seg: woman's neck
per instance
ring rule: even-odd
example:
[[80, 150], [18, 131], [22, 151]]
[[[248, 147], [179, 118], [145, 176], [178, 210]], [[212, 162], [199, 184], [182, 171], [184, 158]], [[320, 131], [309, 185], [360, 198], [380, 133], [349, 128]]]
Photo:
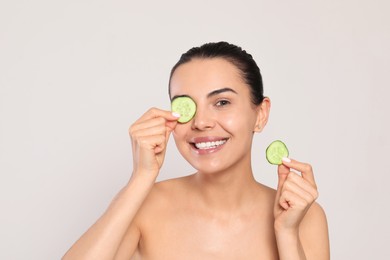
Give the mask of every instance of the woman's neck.
[[206, 206], [212, 208], [213, 210], [230, 211], [235, 211], [251, 204], [258, 188], [258, 184], [254, 178], [250, 164], [249, 162], [248, 164], [230, 168], [224, 171], [211, 173], [203, 173], [199, 172], [193, 175], [193, 180], [196, 190]]

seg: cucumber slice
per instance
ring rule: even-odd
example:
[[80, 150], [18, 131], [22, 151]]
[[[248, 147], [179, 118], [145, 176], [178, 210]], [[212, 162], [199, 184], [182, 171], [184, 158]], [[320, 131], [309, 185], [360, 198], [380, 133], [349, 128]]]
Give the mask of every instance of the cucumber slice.
[[173, 99], [171, 103], [171, 108], [172, 112], [176, 112], [180, 114], [181, 115], [179, 119], [178, 118], [178, 122], [182, 123], [186, 123], [190, 121], [194, 116], [196, 112], [196, 104], [193, 100], [193, 99], [187, 96], [181, 96]]
[[269, 163], [271, 164], [278, 165], [282, 164], [282, 159], [283, 157], [287, 157], [289, 156], [289, 152], [286, 145], [281, 141], [279, 140], [275, 140], [277, 141], [274, 141], [267, 147], [266, 152], [266, 157]]

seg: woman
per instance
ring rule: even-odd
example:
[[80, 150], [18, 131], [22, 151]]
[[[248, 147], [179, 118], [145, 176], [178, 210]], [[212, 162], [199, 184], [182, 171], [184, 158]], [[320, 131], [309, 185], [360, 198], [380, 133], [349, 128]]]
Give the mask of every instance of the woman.
[[[267, 123], [270, 107], [270, 100], [263, 96], [262, 78], [258, 67], [252, 57], [239, 47], [225, 42], [207, 44], [189, 50], [172, 69], [169, 87], [170, 99], [180, 96], [189, 96], [197, 103], [196, 115], [187, 123], [178, 123], [179, 114], [154, 108], [150, 109], [129, 128], [133, 151], [133, 173], [128, 183], [117, 196], [103, 215], [72, 247], [62, 259], [143, 259], [329, 259], [329, 245], [326, 218], [322, 209], [315, 201], [318, 195], [311, 166], [285, 157], [278, 169], [279, 180], [277, 191], [255, 181], [251, 167], [251, 146], [254, 133], [261, 132]], [[168, 140], [171, 133], [181, 154], [198, 171], [188, 176], [155, 183], [156, 178], [163, 163]]]

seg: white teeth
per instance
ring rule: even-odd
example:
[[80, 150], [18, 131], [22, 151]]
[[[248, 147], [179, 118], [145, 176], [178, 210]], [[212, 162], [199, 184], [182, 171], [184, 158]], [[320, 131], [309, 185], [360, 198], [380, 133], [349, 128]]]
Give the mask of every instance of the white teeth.
[[196, 148], [201, 149], [208, 149], [215, 148], [227, 142], [225, 141], [227, 140], [218, 140], [220, 141], [206, 142], [195, 143]]

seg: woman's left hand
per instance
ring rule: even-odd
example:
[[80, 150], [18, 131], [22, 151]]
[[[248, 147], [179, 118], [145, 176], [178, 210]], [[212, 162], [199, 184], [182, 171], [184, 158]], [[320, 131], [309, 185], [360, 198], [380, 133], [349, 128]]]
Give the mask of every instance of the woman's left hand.
[[317, 199], [318, 195], [317, 187], [314, 178], [313, 171], [311, 165], [286, 158], [281, 165], [278, 166], [278, 176], [279, 178], [277, 192], [274, 205], [275, 229], [276, 232], [293, 232], [298, 234], [299, 226], [306, 213], [315, 200]]

